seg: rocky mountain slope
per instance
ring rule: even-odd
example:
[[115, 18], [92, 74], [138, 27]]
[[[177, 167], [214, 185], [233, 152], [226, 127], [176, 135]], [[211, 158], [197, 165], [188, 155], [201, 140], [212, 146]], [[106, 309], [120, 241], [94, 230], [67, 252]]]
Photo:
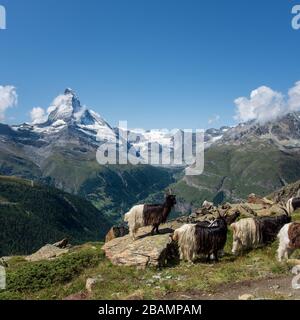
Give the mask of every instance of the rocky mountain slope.
[[31, 181], [17, 178], [0, 176], [0, 256], [15, 254], [25, 254], [30, 253], [38, 249], [46, 243], [53, 243], [64, 238], [68, 238], [72, 241], [76, 243], [99, 240], [103, 239], [110, 227], [110, 223], [103, 214], [99, 211], [89, 202], [81, 198], [61, 191], [57, 189], [36, 184]]
[[98, 148], [102, 143], [115, 139], [118, 135], [117, 130], [112, 128], [101, 116], [81, 104], [76, 94], [70, 89], [66, 89], [64, 93], [55, 99], [49, 109], [48, 117], [40, 123], [26, 124], [15, 126], [0, 125], [0, 175], [13, 175], [38, 181], [61, 189], [65, 191], [83, 196], [90, 201], [99, 209], [106, 214], [118, 219], [132, 204], [142, 200], [150, 195], [161, 191], [174, 181], [173, 176], [173, 170], [143, 165], [134, 166], [130, 165], [120, 165], [100, 166], [96, 160], [96, 153]]
[[298, 113], [291, 113], [275, 121], [262, 124], [253, 121], [245, 124], [241, 124], [228, 130], [215, 142], [205, 151], [205, 166], [204, 173], [200, 176], [185, 176], [180, 181], [175, 184], [174, 188], [181, 199], [181, 210], [186, 211], [191, 209], [191, 207], [198, 207], [205, 199], [212, 200], [216, 203], [220, 203], [227, 200], [234, 201], [238, 201], [246, 198], [248, 194], [254, 192], [260, 195], [264, 196], [288, 184], [300, 179], [300, 119]]

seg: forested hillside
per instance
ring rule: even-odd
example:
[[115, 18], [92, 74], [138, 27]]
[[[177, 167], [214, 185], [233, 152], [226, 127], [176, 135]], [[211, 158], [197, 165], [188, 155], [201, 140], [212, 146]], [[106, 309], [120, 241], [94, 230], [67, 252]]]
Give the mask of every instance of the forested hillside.
[[110, 223], [104, 215], [99, 211], [89, 202], [81, 198], [61, 191], [57, 189], [45, 186], [33, 184], [28, 180], [24, 180], [12, 177], [6, 177], [0, 176], [0, 256], [16, 254], [28, 254], [38, 249], [46, 243], [53, 243], [63, 238], [68, 237], [72, 243], [77, 243], [95, 240], [101, 240], [109, 229]]

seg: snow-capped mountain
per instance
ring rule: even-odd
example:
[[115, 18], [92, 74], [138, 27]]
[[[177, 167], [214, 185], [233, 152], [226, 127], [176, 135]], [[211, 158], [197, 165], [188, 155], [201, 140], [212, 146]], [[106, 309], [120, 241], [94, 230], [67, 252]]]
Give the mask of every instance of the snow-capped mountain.
[[[162, 181], [161, 175], [165, 174], [164, 188], [168, 182], [173, 183], [173, 169], [147, 166], [126, 166], [129, 170], [124, 174], [124, 166], [101, 166], [96, 161], [96, 151], [104, 141], [118, 139], [123, 129], [113, 127], [98, 114], [83, 105], [74, 91], [67, 88], [64, 93], [56, 98], [48, 109], [47, 118], [39, 123], [29, 124], [28, 123], [17, 126], [0, 125], [0, 175], [13, 175], [45, 181], [67, 191], [81, 194], [99, 205], [111, 210], [110, 198], [114, 197], [113, 206], [116, 212], [123, 211], [126, 206], [119, 202], [118, 193], [123, 192], [123, 201], [127, 203], [127, 190], [130, 189], [132, 204], [136, 202], [135, 194], [139, 194], [139, 199], [143, 199], [143, 187], [135, 188], [138, 181], [148, 181], [148, 192], [156, 192], [156, 184]], [[241, 199], [246, 197], [248, 193], [255, 192], [263, 195], [285, 184], [300, 178], [300, 113], [291, 113], [280, 118], [263, 124], [253, 121], [235, 126], [206, 130], [204, 137], [206, 147], [204, 173], [199, 176], [186, 176], [177, 183], [177, 196], [193, 195], [196, 204], [206, 199], [220, 201], [228, 199]], [[169, 148], [172, 155], [174, 135], [167, 130], [125, 130], [129, 137], [127, 144], [132, 156], [143, 160], [143, 155], [153, 144], [160, 150]], [[109, 194], [107, 199], [103, 194]]]
[[48, 109], [49, 114], [47, 119], [45, 122], [37, 124], [17, 126], [13, 127], [17, 130], [20, 128], [24, 129], [26, 127], [34, 132], [42, 134], [55, 134], [69, 127], [76, 129], [81, 132], [96, 139], [97, 137], [106, 137], [106, 139], [115, 138], [115, 132], [105, 120], [98, 114], [82, 105], [76, 93], [68, 87], [61, 96], [56, 97], [51, 105]]
[[283, 116], [281, 118], [261, 124], [255, 121], [250, 121], [246, 123], [242, 123], [226, 131], [216, 143], [218, 145], [232, 145], [241, 146], [252, 142], [262, 142], [267, 141], [281, 149], [287, 149], [300, 148], [300, 112], [294, 112]]
[[[122, 128], [114, 128], [97, 113], [83, 105], [81, 103], [76, 93], [72, 89], [67, 88], [64, 93], [56, 97], [48, 109], [47, 119], [38, 123], [30, 124], [26, 123], [12, 128], [17, 132], [30, 132], [39, 136], [39, 141], [57, 143], [68, 142], [68, 138], [62, 138], [62, 134], [72, 131], [72, 136], [76, 135], [80, 135], [82, 139], [89, 141], [96, 146], [106, 141], [118, 141], [121, 146], [127, 143], [131, 155], [138, 158], [141, 162], [148, 156], [144, 156], [151, 150], [158, 150], [159, 154], [163, 150], [168, 151], [172, 154], [174, 151], [174, 133], [167, 130], [155, 130], [127, 129], [127, 142], [121, 138]], [[204, 139], [206, 149], [214, 143], [222, 138], [224, 134], [230, 128], [226, 127], [219, 129], [210, 129], [206, 131]]]

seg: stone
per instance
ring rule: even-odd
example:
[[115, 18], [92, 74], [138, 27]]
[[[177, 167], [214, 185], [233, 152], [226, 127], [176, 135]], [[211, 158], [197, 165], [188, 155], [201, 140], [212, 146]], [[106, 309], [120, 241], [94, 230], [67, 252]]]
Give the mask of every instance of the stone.
[[86, 289], [88, 293], [92, 293], [93, 291], [93, 289], [97, 283], [101, 280], [101, 277], [97, 277], [95, 278], [88, 278], [86, 281]]
[[1, 257], [0, 260], [0, 266], [6, 267], [5, 268], [9, 266], [8, 261], [9, 261], [11, 257]]
[[24, 258], [28, 261], [33, 262], [44, 260], [51, 260], [56, 258], [64, 254], [69, 252], [69, 249], [61, 249], [53, 245], [48, 244], [46, 245], [33, 254], [26, 257]]
[[279, 285], [275, 285], [269, 288], [273, 290], [277, 290], [281, 287]]
[[116, 238], [106, 243], [103, 247], [106, 256], [114, 265], [135, 266], [140, 268], [144, 268], [148, 266], [159, 267], [166, 265], [171, 259], [178, 257], [178, 253], [177, 246], [170, 241], [170, 236], [176, 228], [178, 228], [181, 224], [176, 221], [160, 226], [160, 234], [152, 236], [150, 235], [151, 227], [146, 227], [140, 228], [137, 234], [138, 238], [134, 240], [128, 235], [120, 238]]
[[53, 244], [53, 246], [57, 247], [61, 249], [62, 249], [66, 248], [69, 244], [69, 240], [66, 238], [62, 240]]
[[240, 300], [253, 300], [255, 297], [251, 294], [244, 294], [242, 295], [241, 295], [237, 298]]
[[122, 237], [128, 234], [129, 232], [129, 230], [127, 226], [121, 225], [123, 226], [113, 226], [107, 234], [105, 240], [105, 242], [108, 242], [116, 238]]
[[136, 291], [124, 298], [126, 299], [123, 300], [134, 300], [136, 301], [140, 300], [144, 300], [144, 291], [142, 290], [136, 290]]

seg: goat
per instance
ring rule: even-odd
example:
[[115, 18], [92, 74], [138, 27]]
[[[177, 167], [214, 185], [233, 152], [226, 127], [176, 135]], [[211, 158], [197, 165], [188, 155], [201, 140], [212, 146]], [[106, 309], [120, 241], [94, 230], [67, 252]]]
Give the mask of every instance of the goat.
[[[229, 226], [237, 220], [240, 215], [240, 213], [241, 212], [237, 211], [232, 214], [233, 215], [228, 215], [225, 213], [224, 217], [226, 221], [227, 225], [228, 226]], [[211, 221], [213, 222], [206, 220], [196, 223], [205, 227], [205, 226], [208, 227], [216, 226], [217, 224], [217, 220]], [[222, 249], [223, 250], [219, 250], [218, 254], [219, 256], [223, 256], [224, 254], [224, 250]], [[216, 258], [214, 254], [212, 254], [211, 257], [211, 259], [215, 259]]]
[[155, 231], [159, 234], [159, 228], [160, 224], [165, 223], [172, 209], [176, 203], [176, 195], [167, 195], [164, 204], [155, 204], [153, 205], [149, 204], [137, 205], [132, 208], [129, 212], [125, 214], [124, 221], [128, 223], [130, 234], [134, 241], [136, 237], [136, 233], [138, 229], [144, 226], [148, 226], [152, 225], [153, 227], [151, 233], [153, 236]]
[[242, 251], [242, 250], [254, 248], [260, 246], [266, 245], [274, 241], [278, 232], [283, 226], [291, 221], [291, 218], [288, 214], [274, 217], [266, 217], [246, 218], [232, 224], [231, 227], [233, 231], [233, 242], [232, 253], [236, 254]]
[[288, 200], [286, 205], [287, 209], [287, 210], [289, 214], [290, 215], [299, 208], [300, 208], [300, 198], [298, 197], [293, 197]]
[[[221, 217], [221, 216], [211, 223], [207, 221], [203, 221], [195, 224], [186, 224], [181, 227], [177, 229], [171, 237], [173, 241], [177, 241], [179, 246], [180, 258], [182, 260], [186, 260], [190, 262], [195, 261], [197, 257], [201, 254], [206, 255], [208, 260], [213, 255], [216, 261], [218, 261], [218, 252], [224, 249], [226, 243], [227, 237], [227, 217]], [[230, 220], [235, 219], [239, 216], [239, 212], [236, 212], [234, 215], [230, 216]]]
[[289, 223], [283, 226], [279, 232], [278, 234], [279, 244], [277, 252], [278, 261], [280, 261], [280, 263], [283, 259], [288, 259], [289, 257], [293, 252], [295, 250], [300, 248], [300, 224], [299, 222], [295, 222], [293, 223]]

